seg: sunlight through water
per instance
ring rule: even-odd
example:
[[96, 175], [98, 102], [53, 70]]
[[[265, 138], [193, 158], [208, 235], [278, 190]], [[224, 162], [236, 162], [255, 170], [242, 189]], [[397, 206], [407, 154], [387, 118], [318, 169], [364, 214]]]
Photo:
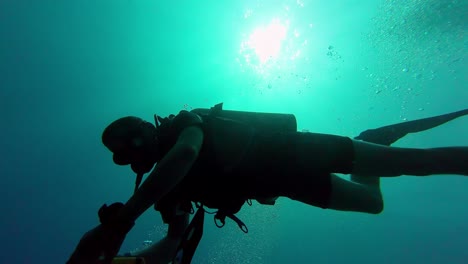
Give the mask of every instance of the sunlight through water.
[[[281, 49], [281, 45], [284, 40], [286, 36], [289, 22], [288, 21], [282, 22], [277, 19], [275, 19], [266, 26], [260, 26], [253, 30], [248, 39], [241, 43], [241, 51], [248, 50], [253, 50], [260, 64], [264, 64], [270, 59], [276, 59], [279, 54]], [[251, 62], [250, 54], [246, 54], [245, 57], [246, 61]]]
[[273, 10], [267, 9], [263, 6], [259, 5], [245, 10], [242, 17], [243, 25], [237, 58], [236, 61], [240, 68], [241, 72], [245, 74], [251, 80], [253, 87], [262, 91], [267, 90], [290, 89], [294, 89], [300, 92], [309, 85], [310, 75], [310, 54], [309, 38], [313, 33], [314, 27], [310, 18], [304, 19], [299, 16], [301, 9], [305, 6], [302, 2], [296, 1], [290, 5], [281, 5]]

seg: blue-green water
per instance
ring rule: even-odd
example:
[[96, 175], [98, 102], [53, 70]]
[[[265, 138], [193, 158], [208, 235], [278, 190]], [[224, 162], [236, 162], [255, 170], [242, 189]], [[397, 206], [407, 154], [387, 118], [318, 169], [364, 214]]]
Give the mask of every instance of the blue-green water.
[[[124, 115], [136, 115], [151, 120], [153, 114], [166, 115], [186, 108], [209, 107], [220, 101], [228, 109], [295, 113], [301, 130], [353, 136], [368, 128], [460, 110], [468, 106], [468, 70], [467, 57], [468, 1], [446, 0], [290, 1], [200, 1], [108, 0], [52, 1], [0, 0], [0, 75], [1, 145], [0, 173], [2, 182], [0, 259], [2, 263], [64, 263], [83, 233], [97, 224], [97, 209], [104, 203], [127, 200], [133, 189], [134, 177], [129, 168], [113, 165], [110, 153], [101, 145], [100, 134], [109, 122]], [[467, 179], [462, 177], [447, 176], [425, 178], [403, 177], [382, 180], [386, 210], [378, 216], [318, 209], [281, 198], [275, 207], [246, 206], [240, 215], [251, 231], [245, 236], [232, 222], [222, 229], [215, 228], [211, 217], [207, 217], [204, 237], [194, 259], [195, 263], [466, 263], [468, 238]], [[428, 147], [468, 145], [467, 118], [462, 118], [435, 129], [406, 137], [394, 145], [404, 147]], [[139, 220], [122, 247], [122, 253], [141, 248], [144, 240], [157, 240], [162, 237], [165, 229], [158, 214], [149, 209]]]

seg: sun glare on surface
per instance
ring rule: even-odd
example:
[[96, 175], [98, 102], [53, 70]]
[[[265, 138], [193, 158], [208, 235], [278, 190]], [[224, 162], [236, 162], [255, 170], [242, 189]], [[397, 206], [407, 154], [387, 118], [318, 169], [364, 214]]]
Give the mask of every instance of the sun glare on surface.
[[241, 50], [253, 50], [259, 61], [262, 64], [266, 63], [268, 60], [277, 58], [281, 51], [281, 46], [286, 36], [288, 28], [288, 21], [282, 22], [276, 19], [269, 24], [265, 26], [260, 26], [254, 29], [252, 33], [249, 35], [248, 39], [241, 44]]
[[294, 0], [289, 4], [276, 5], [272, 8], [266, 8], [261, 3], [245, 9], [241, 17], [241, 29], [239, 43], [239, 47], [235, 61], [238, 65], [241, 73], [250, 84], [252, 88], [257, 89], [261, 92], [268, 91], [302, 90], [311, 87], [311, 81], [314, 74], [318, 76], [316, 62], [320, 54], [320, 41], [317, 37], [318, 33], [313, 17], [302, 16], [304, 5], [300, 0]]

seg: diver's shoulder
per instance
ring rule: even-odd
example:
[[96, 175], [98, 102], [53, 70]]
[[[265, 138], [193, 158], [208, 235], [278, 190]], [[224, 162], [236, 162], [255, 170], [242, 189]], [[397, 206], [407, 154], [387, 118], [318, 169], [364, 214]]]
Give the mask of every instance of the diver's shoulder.
[[181, 110], [174, 118], [172, 122], [172, 127], [179, 131], [183, 130], [185, 128], [192, 126], [198, 126], [204, 123], [202, 117], [195, 113], [184, 110]]
[[182, 121], [187, 122], [203, 122], [203, 120], [201, 116], [193, 112], [190, 112], [186, 110], [182, 110], [174, 117], [174, 121], [181, 120], [178, 122]]

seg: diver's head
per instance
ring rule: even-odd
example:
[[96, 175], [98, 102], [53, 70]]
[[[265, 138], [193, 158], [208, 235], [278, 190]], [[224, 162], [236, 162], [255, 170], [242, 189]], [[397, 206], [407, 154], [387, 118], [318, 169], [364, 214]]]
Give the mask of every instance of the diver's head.
[[102, 142], [113, 154], [113, 162], [119, 165], [131, 165], [133, 171], [138, 174], [143, 174], [149, 172], [160, 158], [160, 154], [158, 148], [157, 130], [154, 125], [137, 117], [129, 116], [116, 120], [106, 127], [102, 135]]

